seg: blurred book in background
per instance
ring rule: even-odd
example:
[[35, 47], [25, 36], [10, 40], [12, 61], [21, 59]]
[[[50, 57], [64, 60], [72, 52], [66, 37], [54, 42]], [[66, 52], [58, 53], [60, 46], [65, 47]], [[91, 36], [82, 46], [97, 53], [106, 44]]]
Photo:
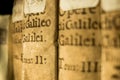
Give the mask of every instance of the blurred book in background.
[[0, 15], [0, 80], [6, 80], [7, 73], [7, 69], [8, 57], [8, 39], [7, 36], [8, 38], [7, 34], [8, 36], [8, 31], [9, 19], [9, 15]]

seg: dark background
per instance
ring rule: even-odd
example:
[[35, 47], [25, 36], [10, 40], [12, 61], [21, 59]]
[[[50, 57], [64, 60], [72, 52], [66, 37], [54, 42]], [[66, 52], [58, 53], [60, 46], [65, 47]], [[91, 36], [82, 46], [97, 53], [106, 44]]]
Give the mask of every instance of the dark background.
[[12, 14], [12, 9], [14, 0], [0, 0], [0, 15]]

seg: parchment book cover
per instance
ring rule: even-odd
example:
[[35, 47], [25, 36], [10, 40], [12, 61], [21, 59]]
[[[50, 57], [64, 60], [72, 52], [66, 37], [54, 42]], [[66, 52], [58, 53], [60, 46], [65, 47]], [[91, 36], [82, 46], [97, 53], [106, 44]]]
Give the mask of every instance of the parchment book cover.
[[12, 20], [12, 16], [9, 17], [9, 21], [8, 34], [8, 69], [7, 80], [14, 80], [13, 66], [13, 41], [11, 40], [13, 40], [12, 36], [13, 32], [13, 25]]
[[8, 31], [9, 19], [9, 15], [0, 15], [0, 80], [6, 80], [7, 78], [7, 68], [8, 64], [7, 66], [8, 62]]
[[102, 80], [120, 80], [120, 0], [102, 0], [102, 11], [103, 9], [101, 17], [102, 25], [102, 31], [103, 41], [102, 56], [102, 74], [101, 76]]
[[25, 0], [24, 6], [25, 22], [25, 26], [23, 32], [23, 63], [24, 73], [23, 71], [24, 77], [23, 75], [23, 80], [55, 80], [56, 78], [56, 59], [56, 51], [55, 42], [56, 28], [57, 27], [56, 24], [57, 19], [56, 16], [56, 6], [57, 0]]
[[23, 4], [24, 4], [23, 0], [15, 0], [14, 3], [13, 11], [12, 16], [12, 38], [13, 52], [13, 62], [14, 76], [15, 80], [22, 80], [22, 69], [23, 71], [22, 66], [22, 59], [21, 58], [23, 50], [21, 49], [23, 49], [22, 42], [22, 35], [23, 25], [24, 27], [23, 23], [24, 21], [23, 20], [24, 16], [23, 11]]
[[[101, 36], [100, 17], [100, 10], [101, 12], [100, 2], [99, 0], [60, 0], [60, 4], [59, 23], [59, 40], [58, 38], [59, 44], [59, 80], [100, 80], [101, 78], [100, 65], [101, 67]], [[89, 3], [87, 2], [89, 1]], [[82, 5], [79, 5], [80, 4]]]

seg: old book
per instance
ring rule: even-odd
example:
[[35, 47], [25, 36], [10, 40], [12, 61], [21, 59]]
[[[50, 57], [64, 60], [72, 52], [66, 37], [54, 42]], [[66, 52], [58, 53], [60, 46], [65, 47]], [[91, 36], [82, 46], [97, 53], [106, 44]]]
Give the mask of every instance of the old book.
[[8, 57], [8, 31], [9, 19], [9, 15], [0, 15], [0, 80], [6, 80], [7, 78], [7, 71]]
[[17, 80], [22, 80], [22, 59], [21, 58], [23, 50], [21, 49], [23, 49], [22, 42], [22, 36], [23, 22], [24, 15], [23, 12], [23, 0], [15, 0], [14, 3], [13, 11], [12, 18], [12, 22], [13, 26], [12, 27], [12, 38], [13, 52], [13, 63], [14, 75], [14, 79]]
[[102, 73], [101, 77], [102, 79], [100, 80], [120, 80], [120, 0], [102, 0], [102, 11], [103, 9], [101, 17], [102, 25], [102, 31], [103, 41], [102, 56], [102, 70], [101, 74]]
[[100, 77], [101, 71], [100, 73], [101, 59], [101, 35], [100, 16], [100, 10], [101, 12], [100, 1], [98, 0], [60, 0], [60, 4], [59, 23], [59, 63], [59, 80], [100, 80], [101, 76]]
[[56, 57], [55, 38], [57, 32], [56, 31], [57, 23], [56, 12], [57, 8], [56, 6], [57, 0], [25, 0], [24, 7], [25, 21], [25, 25], [24, 29], [22, 33], [23, 33], [23, 68], [24, 72], [23, 73], [23, 80], [56, 80]]
[[6, 67], [8, 67], [7, 80], [14, 80], [13, 66], [13, 46], [12, 37], [13, 31], [12, 33], [13, 30], [12, 17], [10, 14], [9, 20], [8, 33], [8, 66]]

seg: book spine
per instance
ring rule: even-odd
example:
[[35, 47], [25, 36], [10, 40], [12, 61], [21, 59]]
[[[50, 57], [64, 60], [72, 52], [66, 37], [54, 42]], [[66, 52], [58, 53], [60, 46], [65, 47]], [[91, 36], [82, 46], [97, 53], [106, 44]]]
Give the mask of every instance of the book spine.
[[23, 80], [56, 80], [56, 54], [57, 56], [56, 51], [55, 43], [56, 27], [57, 27], [56, 25], [57, 21], [56, 16], [56, 4], [57, 0], [31, 0], [26, 0], [25, 3], [24, 7], [25, 19], [25, 24], [23, 32], [23, 62], [22, 60], [23, 64], [24, 72]]
[[102, 31], [103, 41], [103, 45], [104, 45], [102, 49], [102, 65], [101, 80], [119, 80], [120, 78], [120, 0], [102, 0], [102, 11], [101, 20], [103, 29]]
[[14, 77], [15, 80], [22, 80], [22, 71], [23, 71], [22, 67], [23, 69], [22, 64], [22, 57], [21, 59], [23, 50], [22, 41], [22, 30], [24, 25], [23, 24], [24, 21], [23, 20], [24, 16], [23, 11], [23, 3], [24, 5], [23, 0], [15, 0], [14, 3], [13, 9], [12, 20], [12, 39], [13, 53], [13, 63]]
[[[96, 5], [89, 4], [91, 5], [84, 7], [84, 5], [82, 6], [76, 6], [77, 3], [84, 4], [86, 5], [88, 0], [85, 0], [76, 2], [72, 0], [69, 1], [65, 0], [64, 1], [66, 2], [61, 2], [64, 0], [59, 0], [61, 1], [60, 4], [59, 23], [59, 40], [58, 38], [59, 44], [59, 80], [100, 80], [101, 78], [100, 74], [101, 74], [100, 70], [101, 62], [101, 35], [100, 16], [100, 10], [101, 12], [100, 2]], [[63, 4], [64, 6], [64, 7], [62, 6]], [[94, 0], [90, 0], [92, 1]], [[69, 3], [70, 2], [72, 3]]]
[[8, 34], [9, 32], [8, 37], [8, 69], [7, 80], [14, 80], [13, 66], [13, 41], [11, 40], [13, 40], [12, 36], [13, 32], [12, 33], [13, 29], [12, 18], [12, 16], [9, 17], [9, 21]]
[[9, 15], [0, 15], [0, 80], [6, 80], [7, 78], [7, 68], [8, 64], [7, 66], [8, 62], [8, 31], [9, 19]]

